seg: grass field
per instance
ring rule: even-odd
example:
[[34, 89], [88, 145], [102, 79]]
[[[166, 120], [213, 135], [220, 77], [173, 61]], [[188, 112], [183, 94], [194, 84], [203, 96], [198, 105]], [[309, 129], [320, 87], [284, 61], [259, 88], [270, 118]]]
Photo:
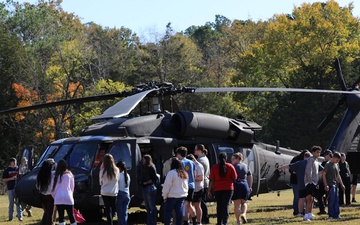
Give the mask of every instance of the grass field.
[[[332, 224], [337, 224], [356, 225], [360, 224], [360, 216], [359, 211], [360, 207], [360, 203], [358, 203], [354, 203], [349, 207], [345, 207], [341, 208], [341, 213], [342, 219], [338, 220], [328, 221], [326, 215], [319, 216], [315, 214], [319, 211], [316, 207], [313, 212], [316, 216], [315, 220], [309, 222], [305, 222], [300, 218], [292, 216], [291, 202], [292, 202], [292, 190], [281, 191], [280, 196], [275, 193], [270, 193], [252, 197], [253, 201], [249, 201], [248, 213], [247, 215], [249, 224], [261, 224], [265, 225], [272, 224], [297, 224], [310, 223], [315, 225]], [[7, 222], [8, 200], [6, 195], [0, 195], [0, 224], [18, 225], [19, 224], [34, 225], [39, 223], [42, 215], [42, 209], [37, 208], [33, 208], [33, 217], [24, 217], [23, 223], [15, 219], [11, 222]], [[144, 218], [144, 211], [137, 208], [133, 208], [130, 210], [131, 214], [131, 218]], [[216, 224], [216, 205], [214, 204], [209, 206], [210, 217], [211, 224]], [[231, 208], [229, 224], [235, 224], [236, 221], [233, 212], [233, 208]], [[84, 223], [89, 225], [93, 225], [97, 224], [101, 225], [105, 225], [106, 221], [99, 223]], [[142, 224], [131, 221], [127, 224]], [[360, 193], [358, 189], [358, 200], [360, 201]], [[68, 220], [66, 224], [70, 224]]]

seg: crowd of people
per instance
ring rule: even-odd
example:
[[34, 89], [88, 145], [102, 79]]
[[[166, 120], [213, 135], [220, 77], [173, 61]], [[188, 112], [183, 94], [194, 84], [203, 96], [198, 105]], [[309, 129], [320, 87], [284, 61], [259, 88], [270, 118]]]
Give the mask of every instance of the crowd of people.
[[[194, 147], [194, 154], [188, 154], [188, 149], [183, 146], [177, 148], [175, 156], [169, 160], [171, 166], [166, 173], [162, 189], [164, 216], [164, 224], [210, 224], [206, 201], [215, 197], [217, 204], [217, 224], [228, 224], [231, 201], [234, 201], [234, 212], [237, 224], [246, 223], [247, 200], [250, 196], [252, 183], [252, 175], [250, 169], [243, 161], [242, 153], [236, 153], [231, 156], [231, 163], [227, 162], [227, 153], [220, 153], [218, 157], [218, 163], [211, 167], [207, 156], [207, 150], [204, 145], [199, 144]], [[44, 225], [54, 225], [57, 218], [59, 225], [65, 225], [65, 211], [67, 215], [71, 225], [77, 224], [74, 212], [74, 199], [73, 195], [75, 184], [74, 176], [68, 168], [67, 162], [63, 159], [55, 163], [54, 159], [49, 158], [42, 163], [38, 174], [36, 183], [43, 209], [43, 215], [40, 223]], [[113, 218], [116, 214], [119, 225], [127, 224], [130, 195], [129, 187], [131, 178], [127, 171], [125, 163], [121, 161], [115, 163], [113, 156], [101, 149], [101, 158], [96, 159], [96, 164], [101, 163], [99, 174], [100, 193], [104, 204], [104, 215], [109, 225], [114, 224]], [[153, 225], [157, 224], [158, 211], [156, 204], [156, 196], [160, 178], [152, 159], [151, 155], [145, 154], [142, 158], [141, 162], [137, 169], [137, 182], [141, 189], [144, 202], [147, 213], [146, 224]], [[14, 188], [19, 172], [15, 158], [11, 158], [9, 167], [4, 170], [3, 181], [7, 183], [9, 200], [9, 220], [13, 220], [13, 208], [16, 203], [18, 220], [23, 221], [21, 204], [15, 196]]]
[[[324, 152], [320, 146], [312, 146], [311, 151], [304, 150], [298, 155], [294, 157], [290, 163], [279, 167], [278, 170], [289, 169], [291, 175], [290, 179], [294, 194], [293, 203], [293, 212], [294, 216], [303, 217], [303, 221], [312, 221], [315, 217], [313, 211], [314, 205], [314, 201], [316, 198], [319, 210], [318, 215], [327, 214], [329, 220], [340, 219], [340, 206], [349, 206], [352, 202], [356, 202], [355, 195], [356, 195], [357, 175], [351, 174], [349, 165], [346, 160], [346, 156], [344, 153], [334, 152], [328, 149], [324, 150]], [[323, 156], [323, 162], [319, 161], [319, 156]], [[327, 204], [328, 211], [324, 208]]]

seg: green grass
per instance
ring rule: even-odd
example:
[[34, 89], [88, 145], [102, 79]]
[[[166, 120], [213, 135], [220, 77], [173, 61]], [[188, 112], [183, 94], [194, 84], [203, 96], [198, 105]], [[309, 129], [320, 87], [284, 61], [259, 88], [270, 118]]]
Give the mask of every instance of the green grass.
[[[275, 193], [270, 193], [252, 197], [253, 201], [249, 201], [248, 212], [247, 216], [249, 224], [260, 224], [264, 225], [273, 224], [304, 224], [304, 221], [300, 218], [292, 216], [292, 211], [291, 207], [292, 201], [292, 190], [281, 191], [280, 196]], [[360, 214], [358, 213], [360, 208], [360, 203], [355, 203], [350, 207], [341, 208], [341, 216], [344, 218], [340, 220], [328, 221], [326, 215], [319, 216], [315, 214], [319, 211], [316, 207], [313, 212], [316, 216], [315, 220], [311, 222], [312, 225], [335, 224], [357, 225], [360, 224]], [[8, 200], [6, 195], [0, 195], [0, 224], [18, 225], [19, 224], [33, 225], [38, 224], [42, 216], [42, 209], [37, 208], [33, 208], [33, 217], [24, 217], [24, 221], [20, 223], [16, 218], [11, 222], [7, 222]], [[212, 203], [209, 207], [211, 225], [216, 223], [216, 205]], [[138, 215], [139, 212], [143, 212], [145, 211], [138, 208], [133, 208], [129, 211], [133, 214], [131, 217], [141, 217], [145, 214]], [[233, 204], [231, 207], [231, 212], [229, 220], [229, 224], [235, 224], [236, 221], [233, 212]], [[106, 221], [99, 223], [85, 223], [92, 225], [98, 224], [105, 225]], [[360, 194], [358, 189], [358, 200], [360, 200]], [[129, 223], [130, 224], [138, 224], [136, 223]], [[69, 221], [67, 221], [68, 225]]]

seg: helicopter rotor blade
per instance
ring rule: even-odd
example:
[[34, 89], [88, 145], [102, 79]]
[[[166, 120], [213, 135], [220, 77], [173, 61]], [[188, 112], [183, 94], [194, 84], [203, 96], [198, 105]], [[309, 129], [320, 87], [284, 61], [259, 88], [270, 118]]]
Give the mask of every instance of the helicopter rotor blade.
[[342, 98], [340, 98], [338, 102], [335, 106], [324, 119], [318, 126], [317, 129], [319, 132], [323, 130], [323, 129], [332, 119], [340, 107], [346, 100], [346, 96], [344, 95], [343, 94]]
[[44, 103], [28, 106], [9, 109], [0, 111], [0, 115], [4, 115], [5, 114], [21, 112], [50, 107], [73, 104], [80, 103], [98, 101], [113, 99], [119, 97], [124, 97], [128, 96], [129, 92], [120, 92], [118, 93], [93, 96], [78, 98], [63, 100], [51, 102]]
[[337, 76], [339, 80], [340, 85], [342, 90], [344, 91], [348, 90], [348, 89], [343, 76], [340, 64], [340, 60], [337, 58], [336, 57], [334, 64], [335, 68], [337, 72]]
[[227, 87], [229, 88], [222, 87], [224, 88], [221, 87], [217, 88], [195, 88], [195, 93], [219, 92], [289, 92], [310, 93], [325, 93], [330, 94], [328, 93], [339, 94], [352, 94], [352, 92], [346, 91], [332, 90], [312, 89], [291, 88], [272, 88], [252, 87]]

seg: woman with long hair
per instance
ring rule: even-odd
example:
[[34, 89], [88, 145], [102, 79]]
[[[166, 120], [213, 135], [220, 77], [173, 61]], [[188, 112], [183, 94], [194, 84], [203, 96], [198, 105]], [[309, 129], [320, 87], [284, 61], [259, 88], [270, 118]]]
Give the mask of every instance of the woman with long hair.
[[104, 158], [103, 159], [103, 166], [100, 171], [99, 174], [99, 179], [101, 187], [101, 195], [104, 202], [105, 209], [105, 213], [107, 218], [107, 221], [109, 225], [113, 225], [113, 216], [115, 212], [116, 208], [116, 198], [118, 194], [118, 192], [119, 170], [115, 165], [113, 156], [110, 154], [105, 154]]
[[145, 205], [147, 212], [147, 225], [156, 225], [157, 220], [157, 216], [156, 199], [157, 188], [155, 184], [158, 178], [157, 177], [156, 168], [154, 164], [150, 155], [146, 154], [147, 155], [144, 155], [142, 159], [142, 163], [139, 165], [140, 167], [138, 171], [140, 172], [139, 177], [138, 175], [139, 181], [140, 186], [141, 184], [142, 190], [142, 194]]
[[54, 204], [57, 209], [59, 217], [59, 225], [65, 225], [64, 216], [65, 210], [70, 220], [71, 225], [75, 225], [77, 224], [75, 220], [74, 213], [74, 200], [73, 196], [74, 188], [74, 177], [70, 170], [67, 169], [67, 165], [66, 160], [60, 159], [57, 164], [54, 178], [52, 183], [52, 195], [54, 199]]
[[40, 198], [44, 212], [40, 224], [43, 225], [50, 225], [54, 222], [52, 217], [54, 208], [54, 200], [52, 196], [51, 195], [51, 182], [54, 176], [55, 163], [54, 159], [50, 158], [49, 158], [43, 162], [39, 171], [38, 176], [37, 174], [36, 186], [40, 193]]
[[234, 182], [237, 176], [234, 166], [231, 164], [226, 162], [227, 158], [227, 154], [223, 152], [218, 155], [218, 164], [213, 165], [210, 171], [210, 175], [209, 179], [210, 179], [208, 190], [208, 195], [210, 199], [212, 196], [212, 189], [214, 192], [217, 204], [217, 225], [228, 224], [228, 220], [230, 209], [230, 202], [233, 194], [234, 186]]
[[120, 175], [118, 183], [119, 189], [119, 191], [117, 197], [116, 205], [118, 221], [118, 225], [125, 225], [127, 224], [128, 214], [128, 208], [130, 201], [130, 194], [129, 190], [130, 184], [130, 176], [127, 172], [127, 170], [125, 162], [121, 161], [120, 161], [116, 164], [120, 171]]
[[232, 199], [234, 203], [234, 212], [237, 220], [237, 224], [241, 224], [240, 219], [241, 217], [242, 222], [245, 223], [247, 222], [246, 216], [247, 208], [247, 201], [249, 197], [252, 190], [252, 184], [253, 180], [252, 178], [252, 174], [247, 164], [243, 163], [243, 157], [242, 153], [238, 152], [233, 154], [231, 160], [234, 167], [237, 173], [237, 178], [234, 184], [234, 191]]
[[166, 176], [165, 180], [163, 185], [162, 194], [164, 201], [164, 224], [169, 225], [171, 220], [171, 213], [174, 208], [176, 218], [176, 225], [182, 225], [182, 214], [184, 205], [184, 201], [187, 196], [188, 192], [188, 173], [184, 169], [181, 161], [174, 157], [171, 162], [171, 169]]

